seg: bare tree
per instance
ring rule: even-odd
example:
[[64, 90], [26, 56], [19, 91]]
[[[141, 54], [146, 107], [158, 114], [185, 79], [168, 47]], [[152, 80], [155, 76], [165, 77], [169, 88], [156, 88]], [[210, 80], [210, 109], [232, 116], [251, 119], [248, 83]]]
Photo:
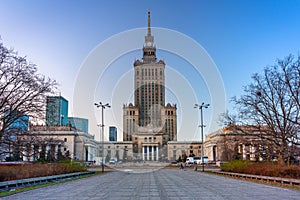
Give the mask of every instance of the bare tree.
[[[244, 124], [251, 125], [255, 132], [260, 132], [259, 138], [269, 141], [276, 147], [280, 161], [289, 157], [291, 147], [300, 144], [299, 135], [299, 128], [300, 123], [299, 119], [300, 115], [300, 104], [299, 100], [300, 88], [300, 57], [298, 57], [295, 62], [293, 56], [289, 56], [283, 60], [278, 60], [274, 66], [266, 67], [263, 72], [263, 74], [255, 74], [252, 76], [253, 82], [244, 88], [245, 94], [238, 98], [234, 97], [233, 100], [238, 107], [240, 122], [235, 121], [233, 124]], [[227, 116], [227, 121], [231, 121], [233, 119]]]
[[57, 85], [56, 81], [50, 79], [38, 73], [35, 65], [27, 61], [25, 57], [19, 57], [15, 51], [7, 49], [0, 40], [0, 154], [4, 152], [6, 143], [12, 141], [6, 139], [13, 139], [11, 135], [20, 133], [27, 134], [21, 130], [17, 130], [15, 125], [13, 125], [16, 121], [21, 120], [25, 115], [33, 119], [43, 119], [45, 110], [45, 106], [46, 96], [53, 92]]

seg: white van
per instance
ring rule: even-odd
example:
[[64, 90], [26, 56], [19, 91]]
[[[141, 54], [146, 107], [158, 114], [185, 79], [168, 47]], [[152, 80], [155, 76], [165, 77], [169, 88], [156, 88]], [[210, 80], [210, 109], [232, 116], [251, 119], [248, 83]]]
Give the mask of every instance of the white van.
[[[195, 164], [202, 165], [202, 157], [200, 157], [196, 156], [195, 158], [194, 156], [194, 160]], [[208, 156], [203, 156], [203, 160], [204, 164], [208, 164]]]
[[190, 164], [188, 165], [193, 164], [194, 164], [194, 157], [188, 157], [186, 160], [186, 164]]
[[199, 156], [195, 156], [194, 159], [194, 164], [200, 164], [200, 162], [201, 158]]

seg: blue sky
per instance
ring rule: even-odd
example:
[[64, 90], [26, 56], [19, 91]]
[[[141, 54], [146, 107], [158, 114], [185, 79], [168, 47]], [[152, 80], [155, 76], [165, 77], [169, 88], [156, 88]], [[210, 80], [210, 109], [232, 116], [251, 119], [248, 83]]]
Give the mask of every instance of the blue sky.
[[[156, 0], [148, 1], [137, 0], [133, 1], [70, 1], [6, 0], [0, 0], [0, 33], [3, 43], [7, 46], [13, 48], [37, 65], [40, 73], [57, 80], [60, 84], [61, 94], [69, 100], [71, 116], [72, 112], [72, 101], [75, 82], [83, 62], [97, 46], [115, 34], [137, 28], [141, 28], [147, 26], [147, 9], [151, 8], [151, 26], [165, 28], [185, 34], [203, 47], [217, 66], [223, 80], [227, 98], [226, 103], [230, 112], [232, 107], [228, 100], [233, 96], [238, 96], [242, 94], [243, 86], [249, 84], [253, 73], [261, 72], [264, 66], [272, 65], [277, 58], [282, 58], [291, 53], [295, 55], [299, 54], [300, 41], [299, 37], [300, 27], [300, 0], [283, 1], [273, 0], [257, 0], [245, 1], [233, 0], [223, 1], [219, 0], [181, 1], [160, 1]], [[204, 91], [204, 95], [197, 93], [197, 101], [209, 101], [209, 96], [205, 84], [201, 78], [193, 77], [193, 70], [181, 70], [185, 68], [190, 69], [187, 62], [177, 57], [159, 50], [157, 56], [163, 59], [172, 67], [187, 78], [191, 76], [190, 83], [194, 89]], [[132, 64], [134, 59], [141, 57], [141, 52], [137, 51], [128, 54], [124, 60], [124, 64], [126, 69], [119, 70], [122, 64], [115, 60], [110, 76], [119, 77], [122, 70], [124, 73], [133, 68]], [[95, 98], [104, 99], [105, 94], [95, 91]], [[92, 134], [96, 134], [97, 127], [90, 123], [90, 130]], [[169, 101], [177, 103], [182, 101], [171, 95]], [[210, 124], [210, 112], [208, 108], [205, 123]], [[107, 124], [114, 125], [114, 120], [108, 115]], [[198, 131], [192, 128], [182, 132], [193, 132]], [[97, 87], [101, 89], [104, 78]], [[217, 128], [211, 127], [206, 133]], [[182, 137], [180, 139], [196, 139]], [[192, 122], [191, 127], [197, 126]], [[137, 39], [142, 41], [143, 37]]]

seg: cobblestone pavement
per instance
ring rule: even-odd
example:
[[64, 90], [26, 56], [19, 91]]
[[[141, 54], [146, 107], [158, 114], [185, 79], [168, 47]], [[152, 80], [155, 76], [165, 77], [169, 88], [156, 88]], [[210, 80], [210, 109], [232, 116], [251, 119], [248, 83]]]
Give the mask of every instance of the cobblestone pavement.
[[3, 199], [28, 199], [32, 200], [36, 199], [40, 200], [49, 199], [81, 199], [130, 199], [208, 199], [215, 199], [242, 200], [249, 199], [253, 200], [268, 199], [276, 200], [289, 199], [299, 199], [300, 192], [298, 191], [249, 182], [213, 175], [197, 172], [191, 170], [183, 171], [176, 169], [167, 170], [165, 169], [148, 172], [144, 172], [140, 169], [139, 173], [134, 173], [130, 171], [125, 172], [117, 171], [69, 182], [59, 184], [29, 191], [24, 192], [2, 198]]

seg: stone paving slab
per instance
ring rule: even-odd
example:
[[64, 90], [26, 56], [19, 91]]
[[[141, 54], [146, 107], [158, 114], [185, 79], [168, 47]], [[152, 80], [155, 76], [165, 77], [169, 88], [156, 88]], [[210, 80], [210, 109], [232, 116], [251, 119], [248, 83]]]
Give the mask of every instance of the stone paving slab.
[[293, 190], [271, 186], [223, 177], [189, 170], [185, 171], [176, 169], [170, 170], [162, 169], [164, 170], [154, 170], [150, 172], [141, 173], [140, 169], [138, 174], [131, 171], [123, 172], [117, 171], [82, 179], [28, 191], [2, 198], [3, 199], [29, 199], [34, 200], [49, 199], [70, 199], [75, 200], [80, 199], [126, 199], [130, 200], [141, 199], [190, 199], [214, 199], [221, 200], [226, 199], [230, 200], [253, 199], [257, 200], [264, 199], [280, 200], [285, 199], [299, 199], [300, 191]]

